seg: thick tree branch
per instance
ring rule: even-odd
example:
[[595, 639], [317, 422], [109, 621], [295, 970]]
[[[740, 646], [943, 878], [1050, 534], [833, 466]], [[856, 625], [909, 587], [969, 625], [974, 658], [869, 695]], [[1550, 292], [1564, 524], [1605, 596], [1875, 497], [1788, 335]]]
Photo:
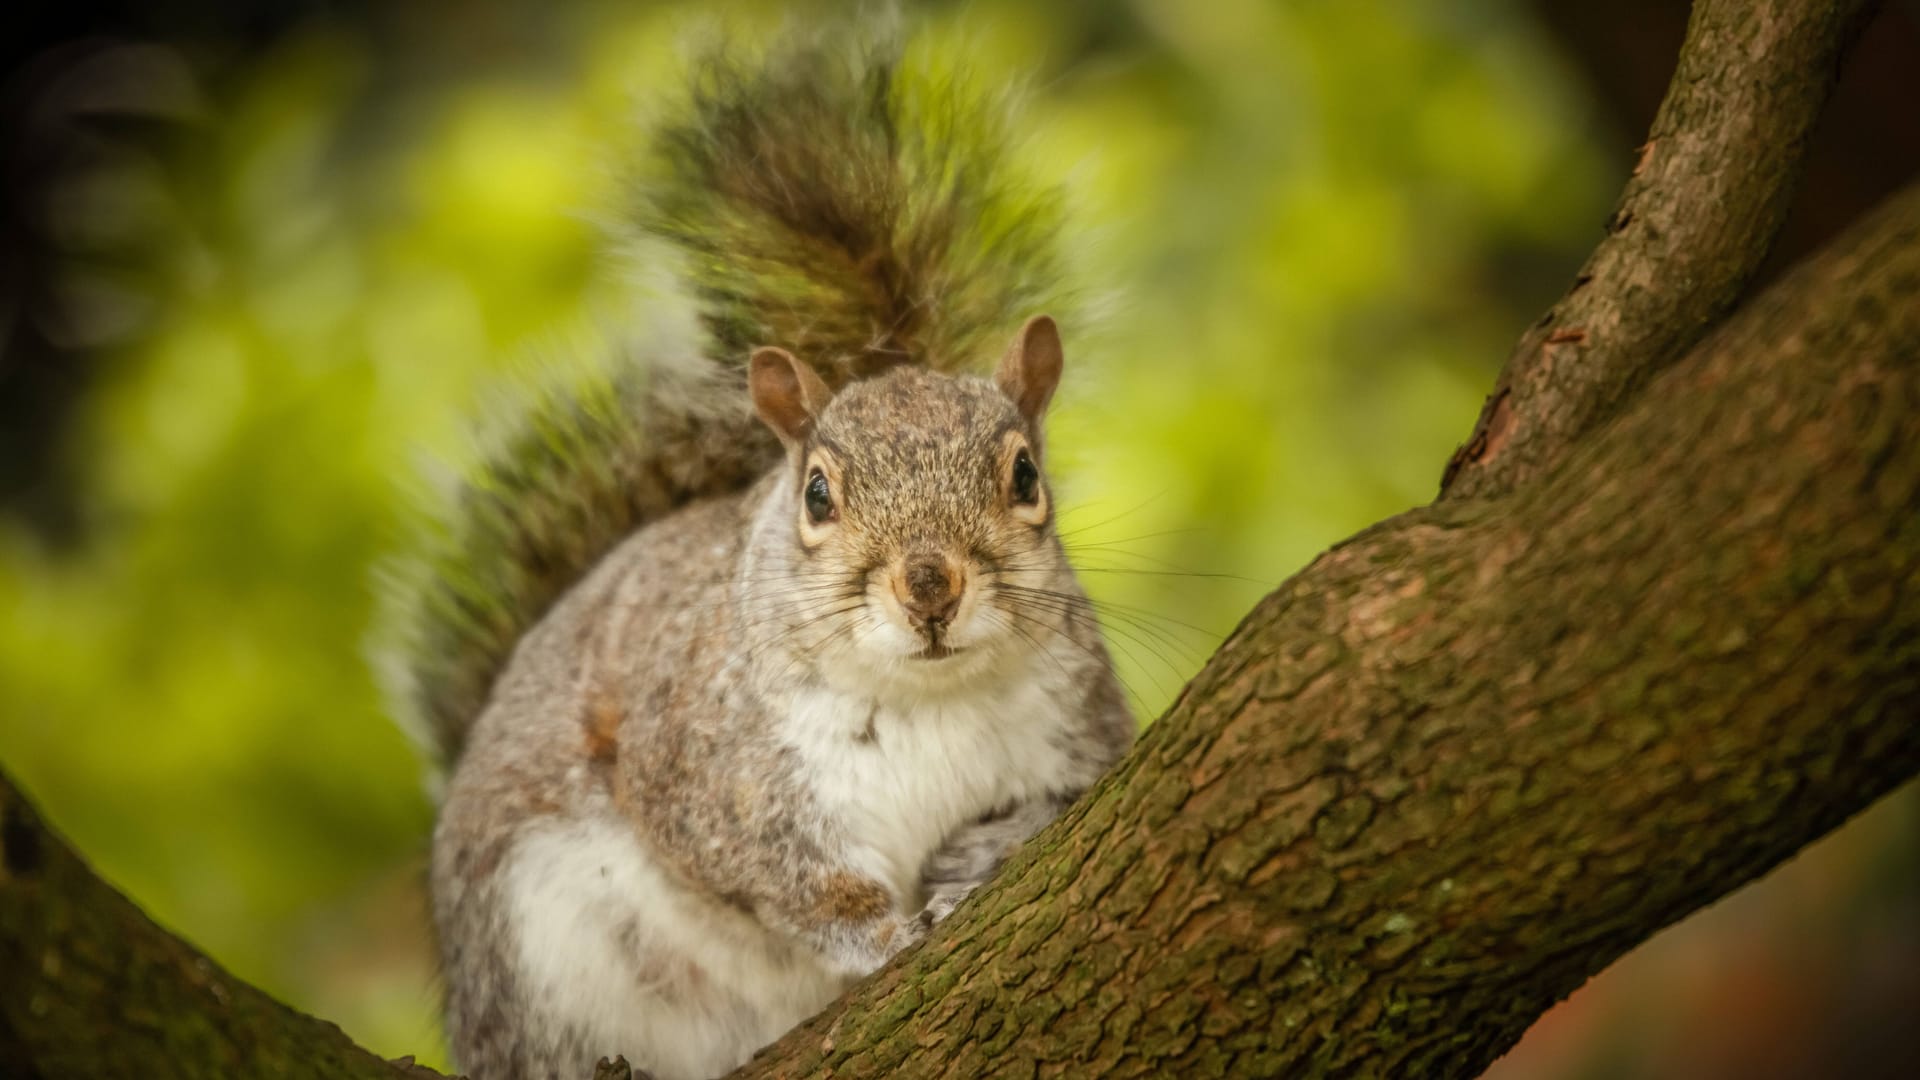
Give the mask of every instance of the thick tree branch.
[[1676, 73], [1605, 235], [1562, 300], [1522, 336], [1498, 380], [1467, 443], [1456, 452], [1441, 481], [1444, 496], [1497, 496], [1546, 470], [1577, 438], [1632, 398], [1647, 377], [1691, 347], [1732, 305], [1763, 261], [1787, 213], [1803, 163], [1806, 141], [1837, 78], [1841, 56], [1878, 4], [1873, 0], [1810, 3], [1805, 0], [1701, 0], [1695, 3]]
[[76, 1077], [137, 1077], [148, 1080], [257, 1076], [383, 1080], [423, 1080], [439, 1074], [410, 1064], [385, 1061], [355, 1046], [336, 1026], [295, 1012], [224, 971], [206, 957], [150, 921], [131, 902], [96, 877], [60, 838], [47, 829], [21, 793], [0, 773], [0, 1074], [15, 1080], [64, 1080]]
[[1453, 500], [1401, 516], [1331, 551], [1259, 605], [1116, 772], [926, 944], [756, 1059], [741, 1076], [927, 1077], [1005, 1072], [1110, 1076], [1474, 1075], [1513, 1042], [1538, 1014], [1655, 930], [1756, 877], [1920, 769], [1920, 302], [1920, 188], [1913, 189], [1729, 322], [1544, 477], [1507, 500]]

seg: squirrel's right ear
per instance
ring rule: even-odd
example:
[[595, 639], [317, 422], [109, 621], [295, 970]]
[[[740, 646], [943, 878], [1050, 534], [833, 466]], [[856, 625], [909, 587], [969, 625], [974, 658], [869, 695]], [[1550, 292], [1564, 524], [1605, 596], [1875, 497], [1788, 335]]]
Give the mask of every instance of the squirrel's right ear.
[[995, 381], [1004, 394], [1012, 400], [1036, 431], [1060, 379], [1063, 357], [1061, 342], [1054, 319], [1046, 315], [1038, 315], [1028, 320], [1003, 358], [995, 376]]
[[815, 420], [832, 396], [832, 392], [811, 367], [784, 349], [769, 346], [756, 349], [750, 359], [749, 383], [752, 399], [760, 417], [787, 446], [796, 447], [805, 440]]

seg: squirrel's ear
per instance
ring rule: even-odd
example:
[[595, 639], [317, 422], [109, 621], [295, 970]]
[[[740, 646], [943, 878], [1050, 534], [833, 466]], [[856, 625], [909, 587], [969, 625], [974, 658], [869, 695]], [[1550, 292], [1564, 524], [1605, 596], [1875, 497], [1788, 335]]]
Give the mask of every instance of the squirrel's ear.
[[751, 356], [749, 376], [750, 392], [758, 414], [782, 441], [790, 446], [797, 446], [805, 439], [819, 413], [831, 398], [831, 390], [808, 365], [785, 350], [770, 346], [756, 349]]
[[1060, 379], [1063, 358], [1061, 342], [1055, 322], [1048, 315], [1039, 315], [1028, 320], [1002, 360], [995, 376], [996, 384], [1015, 404], [1036, 430]]

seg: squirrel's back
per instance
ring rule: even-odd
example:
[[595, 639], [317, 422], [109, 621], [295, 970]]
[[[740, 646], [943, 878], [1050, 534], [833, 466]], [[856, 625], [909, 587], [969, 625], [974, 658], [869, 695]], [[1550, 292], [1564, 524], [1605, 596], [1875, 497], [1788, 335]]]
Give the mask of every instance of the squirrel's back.
[[753, 416], [745, 389], [749, 349], [777, 341], [836, 387], [904, 361], [950, 371], [990, 353], [986, 346], [1027, 314], [1059, 301], [1056, 197], [1010, 166], [1005, 97], [903, 64], [898, 48], [849, 45], [824, 32], [748, 58], [718, 48], [696, 63], [690, 91], [653, 134], [645, 159], [632, 171], [621, 241], [664, 262], [695, 309], [701, 341], [693, 348], [652, 345], [644, 328], [573, 377], [528, 401], [496, 448], [461, 484], [447, 516], [423, 532], [419, 550], [394, 563], [384, 647], [394, 705], [446, 764], [454, 760], [515, 645], [561, 595], [634, 528], [697, 499], [745, 487], [779, 457], [778, 445]]

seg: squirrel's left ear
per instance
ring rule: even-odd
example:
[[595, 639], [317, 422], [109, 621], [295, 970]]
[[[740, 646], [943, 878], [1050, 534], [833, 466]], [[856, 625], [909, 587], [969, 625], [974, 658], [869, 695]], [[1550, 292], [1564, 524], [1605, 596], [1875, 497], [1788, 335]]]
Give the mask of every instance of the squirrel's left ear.
[[783, 349], [769, 346], [756, 349], [750, 358], [749, 387], [758, 415], [790, 449], [800, 446], [810, 432], [815, 420], [832, 396], [832, 392], [810, 366]]
[[1037, 433], [1043, 415], [1060, 379], [1063, 359], [1061, 342], [1055, 322], [1048, 315], [1038, 315], [1028, 320], [1003, 358], [995, 375], [995, 382], [1020, 411]]

